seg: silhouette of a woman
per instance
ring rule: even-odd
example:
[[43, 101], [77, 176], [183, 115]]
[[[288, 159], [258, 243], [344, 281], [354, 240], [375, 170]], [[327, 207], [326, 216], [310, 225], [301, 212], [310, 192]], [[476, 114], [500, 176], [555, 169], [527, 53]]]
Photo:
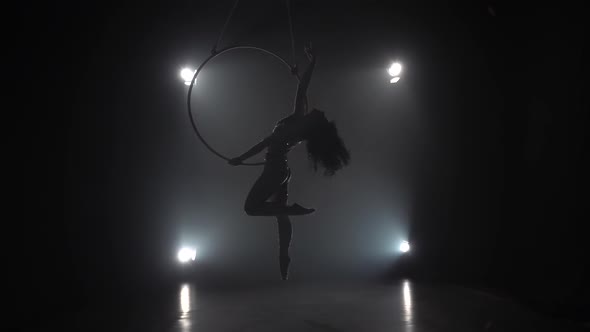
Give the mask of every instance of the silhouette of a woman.
[[245, 203], [245, 212], [251, 216], [275, 216], [278, 224], [280, 254], [279, 259], [282, 279], [286, 281], [288, 274], [288, 268], [290, 263], [289, 250], [292, 234], [292, 227], [289, 216], [294, 215], [305, 215], [316, 211], [311, 208], [305, 208], [298, 204], [287, 205], [288, 193], [288, 186], [291, 176], [287, 161], [287, 155], [289, 151], [302, 142], [306, 142], [308, 157], [317, 172], [318, 165], [324, 167], [324, 175], [330, 176], [348, 164], [350, 157], [349, 152], [339, 136], [334, 122], [329, 122], [322, 111], [314, 109], [309, 113], [307, 109], [306, 94], [316, 61], [311, 45], [307, 45], [304, 50], [310, 62], [298, 85], [293, 113], [278, 122], [270, 135], [238, 157], [230, 159], [228, 163], [235, 166], [239, 165], [245, 160], [267, 149], [264, 170], [251, 189]]

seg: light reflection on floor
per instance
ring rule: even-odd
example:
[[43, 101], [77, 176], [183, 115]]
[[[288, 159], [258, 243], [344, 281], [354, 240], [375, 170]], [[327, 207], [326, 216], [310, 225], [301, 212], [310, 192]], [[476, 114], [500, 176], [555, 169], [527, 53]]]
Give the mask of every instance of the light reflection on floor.
[[191, 286], [188, 284], [182, 284], [179, 297], [180, 303], [180, 314], [178, 322], [181, 328], [181, 331], [186, 332], [190, 332], [192, 324], [191, 323], [191, 316], [190, 314], [192, 306], [191, 290]]
[[406, 328], [405, 332], [413, 332], [413, 315], [412, 298], [410, 281], [404, 280], [402, 284], [402, 289], [403, 311], [403, 320], [405, 324], [405, 328]]
[[[342, 285], [279, 283], [266, 286], [228, 290], [200, 289], [194, 284], [181, 284], [175, 299], [175, 322], [157, 331], [180, 332], [221, 331], [260, 332], [319, 331], [344, 332], [369, 331], [373, 332], [386, 331], [416, 332], [429, 331], [451, 331], [458, 332], [484, 331], [489, 332], [498, 331], [515, 332], [536, 331], [583, 331], [575, 325], [543, 317], [515, 303], [459, 287], [423, 284], [408, 280], [386, 284], [356, 284]], [[142, 331], [156, 331], [148, 328]]]

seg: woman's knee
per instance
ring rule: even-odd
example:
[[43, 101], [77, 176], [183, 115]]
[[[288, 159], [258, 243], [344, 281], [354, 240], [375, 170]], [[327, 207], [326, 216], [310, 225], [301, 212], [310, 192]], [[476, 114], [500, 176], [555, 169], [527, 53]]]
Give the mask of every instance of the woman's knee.
[[250, 216], [254, 216], [256, 214], [257, 208], [256, 204], [248, 200], [247, 200], [244, 206], [244, 210], [246, 214]]
[[262, 211], [265, 209], [266, 202], [255, 199], [248, 198], [245, 203], [244, 206], [244, 210], [247, 215], [252, 216], [260, 216]]

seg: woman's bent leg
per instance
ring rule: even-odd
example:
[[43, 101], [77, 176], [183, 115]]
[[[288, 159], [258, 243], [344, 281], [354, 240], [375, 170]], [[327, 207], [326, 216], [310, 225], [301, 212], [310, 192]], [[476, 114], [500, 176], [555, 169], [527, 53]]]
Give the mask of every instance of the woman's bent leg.
[[265, 169], [261, 175], [254, 184], [249, 193], [245, 203], [244, 209], [247, 214], [251, 216], [274, 216], [287, 213], [287, 207], [276, 202], [265, 202], [273, 195], [280, 191], [282, 183], [286, 181], [287, 175], [286, 170], [280, 169]]

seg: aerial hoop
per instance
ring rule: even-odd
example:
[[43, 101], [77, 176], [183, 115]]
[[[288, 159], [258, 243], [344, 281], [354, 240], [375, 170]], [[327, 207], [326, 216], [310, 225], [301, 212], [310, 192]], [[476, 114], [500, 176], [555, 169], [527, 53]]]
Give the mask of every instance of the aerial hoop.
[[[299, 77], [295, 66], [291, 66], [284, 58], [272, 52], [262, 48], [253, 46], [231, 46], [220, 50], [214, 49], [209, 57], [205, 59], [195, 72], [192, 79], [188, 90], [187, 99], [188, 113], [194, 132], [202, 143], [206, 146], [208, 150], [224, 160], [229, 161], [230, 159], [217, 151], [210, 145], [206, 141], [198, 130], [197, 124], [193, 116], [191, 105], [191, 96], [193, 87], [199, 74], [209, 61], [223, 54], [234, 50], [245, 49], [254, 50], [268, 54], [277, 59], [287, 67], [291, 73], [299, 79]], [[241, 165], [253, 166], [264, 165], [266, 162], [258, 162], [254, 163], [242, 163]]]

